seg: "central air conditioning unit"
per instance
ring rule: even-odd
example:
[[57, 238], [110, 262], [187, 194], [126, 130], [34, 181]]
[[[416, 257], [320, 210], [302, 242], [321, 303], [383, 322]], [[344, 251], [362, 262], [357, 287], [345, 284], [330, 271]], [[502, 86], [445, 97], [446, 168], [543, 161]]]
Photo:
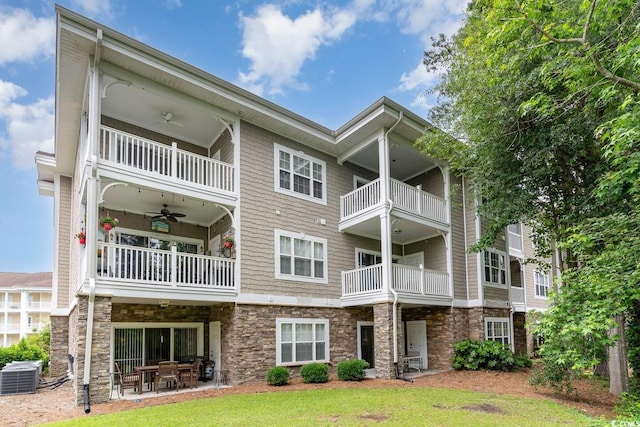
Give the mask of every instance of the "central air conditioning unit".
[[38, 385], [42, 366], [42, 361], [32, 361], [30, 362], [14, 362], [5, 366], [0, 373], [0, 395], [35, 393]]

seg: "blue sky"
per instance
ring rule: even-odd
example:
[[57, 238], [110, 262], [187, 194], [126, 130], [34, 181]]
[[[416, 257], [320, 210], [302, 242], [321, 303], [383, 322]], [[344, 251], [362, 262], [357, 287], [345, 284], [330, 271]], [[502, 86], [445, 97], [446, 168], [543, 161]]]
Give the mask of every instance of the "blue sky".
[[[59, 4], [259, 95], [332, 129], [337, 128], [382, 96], [386, 96], [425, 117], [432, 99], [423, 95], [425, 89], [433, 85], [437, 76], [427, 73], [421, 63], [423, 51], [430, 46], [430, 38], [440, 33], [453, 34], [459, 26], [467, 0], [381, 0], [317, 1], [293, 0], [276, 1], [104, 0], [70, 0]], [[23, 272], [51, 271], [53, 267], [53, 198], [38, 195], [34, 155], [37, 150], [53, 152], [55, 24], [54, 3], [46, 0], [0, 1], [0, 271]]]

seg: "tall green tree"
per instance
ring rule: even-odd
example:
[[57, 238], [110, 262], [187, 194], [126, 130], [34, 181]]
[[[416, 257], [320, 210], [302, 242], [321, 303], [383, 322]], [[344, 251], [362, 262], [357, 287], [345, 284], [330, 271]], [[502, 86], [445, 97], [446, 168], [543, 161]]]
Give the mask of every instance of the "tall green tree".
[[523, 222], [533, 226], [541, 256], [550, 254], [548, 242], [560, 243], [563, 289], [552, 298], [553, 308], [544, 316], [541, 330], [546, 336], [545, 355], [556, 373], [591, 366], [603, 358], [604, 350], [616, 340], [609, 333], [615, 315], [631, 312], [637, 299], [637, 264], [627, 258], [634, 255], [630, 230], [637, 232], [634, 192], [638, 190], [638, 162], [633, 160], [639, 144], [637, 130], [640, 59], [640, 2], [629, 0], [598, 1], [594, 0], [480, 0], [470, 3], [464, 25], [452, 39], [439, 38], [425, 55], [424, 64], [431, 70], [443, 70], [442, 82], [434, 89], [442, 98], [430, 117], [445, 133], [428, 133], [418, 143], [425, 153], [448, 159], [456, 171], [470, 181], [484, 200], [479, 210], [490, 226], [476, 248], [491, 245], [497, 236], [509, 223]]

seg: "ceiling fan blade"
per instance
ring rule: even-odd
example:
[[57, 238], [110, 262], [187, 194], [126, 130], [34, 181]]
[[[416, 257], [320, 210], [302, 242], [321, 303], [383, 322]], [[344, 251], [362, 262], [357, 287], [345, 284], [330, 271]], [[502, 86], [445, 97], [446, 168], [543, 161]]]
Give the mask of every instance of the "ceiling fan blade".
[[166, 219], [172, 222], [177, 222], [178, 220], [172, 215], [170, 215], [166, 217]]
[[176, 217], [184, 217], [187, 215], [180, 213], [172, 213], [169, 215]]
[[152, 218], [152, 219], [156, 219], [164, 217], [165, 216], [161, 214], [157, 214], [157, 212]]

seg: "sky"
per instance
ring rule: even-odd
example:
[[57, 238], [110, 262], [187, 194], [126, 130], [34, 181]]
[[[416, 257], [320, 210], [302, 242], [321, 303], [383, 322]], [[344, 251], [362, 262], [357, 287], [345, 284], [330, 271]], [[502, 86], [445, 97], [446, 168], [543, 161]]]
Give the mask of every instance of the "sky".
[[[437, 75], [427, 73], [422, 63], [423, 52], [431, 46], [431, 38], [441, 33], [452, 36], [460, 26], [467, 0], [376, 0], [326, 1], [286, 0], [281, 1], [109, 0], [69, 0], [58, 4], [254, 93], [331, 129], [336, 129], [381, 97], [386, 96], [424, 117], [436, 101], [424, 93], [437, 82]], [[34, 157], [36, 151], [54, 152], [55, 3], [47, 0], [0, 0], [0, 272], [36, 272], [53, 270], [53, 198], [39, 195]]]

